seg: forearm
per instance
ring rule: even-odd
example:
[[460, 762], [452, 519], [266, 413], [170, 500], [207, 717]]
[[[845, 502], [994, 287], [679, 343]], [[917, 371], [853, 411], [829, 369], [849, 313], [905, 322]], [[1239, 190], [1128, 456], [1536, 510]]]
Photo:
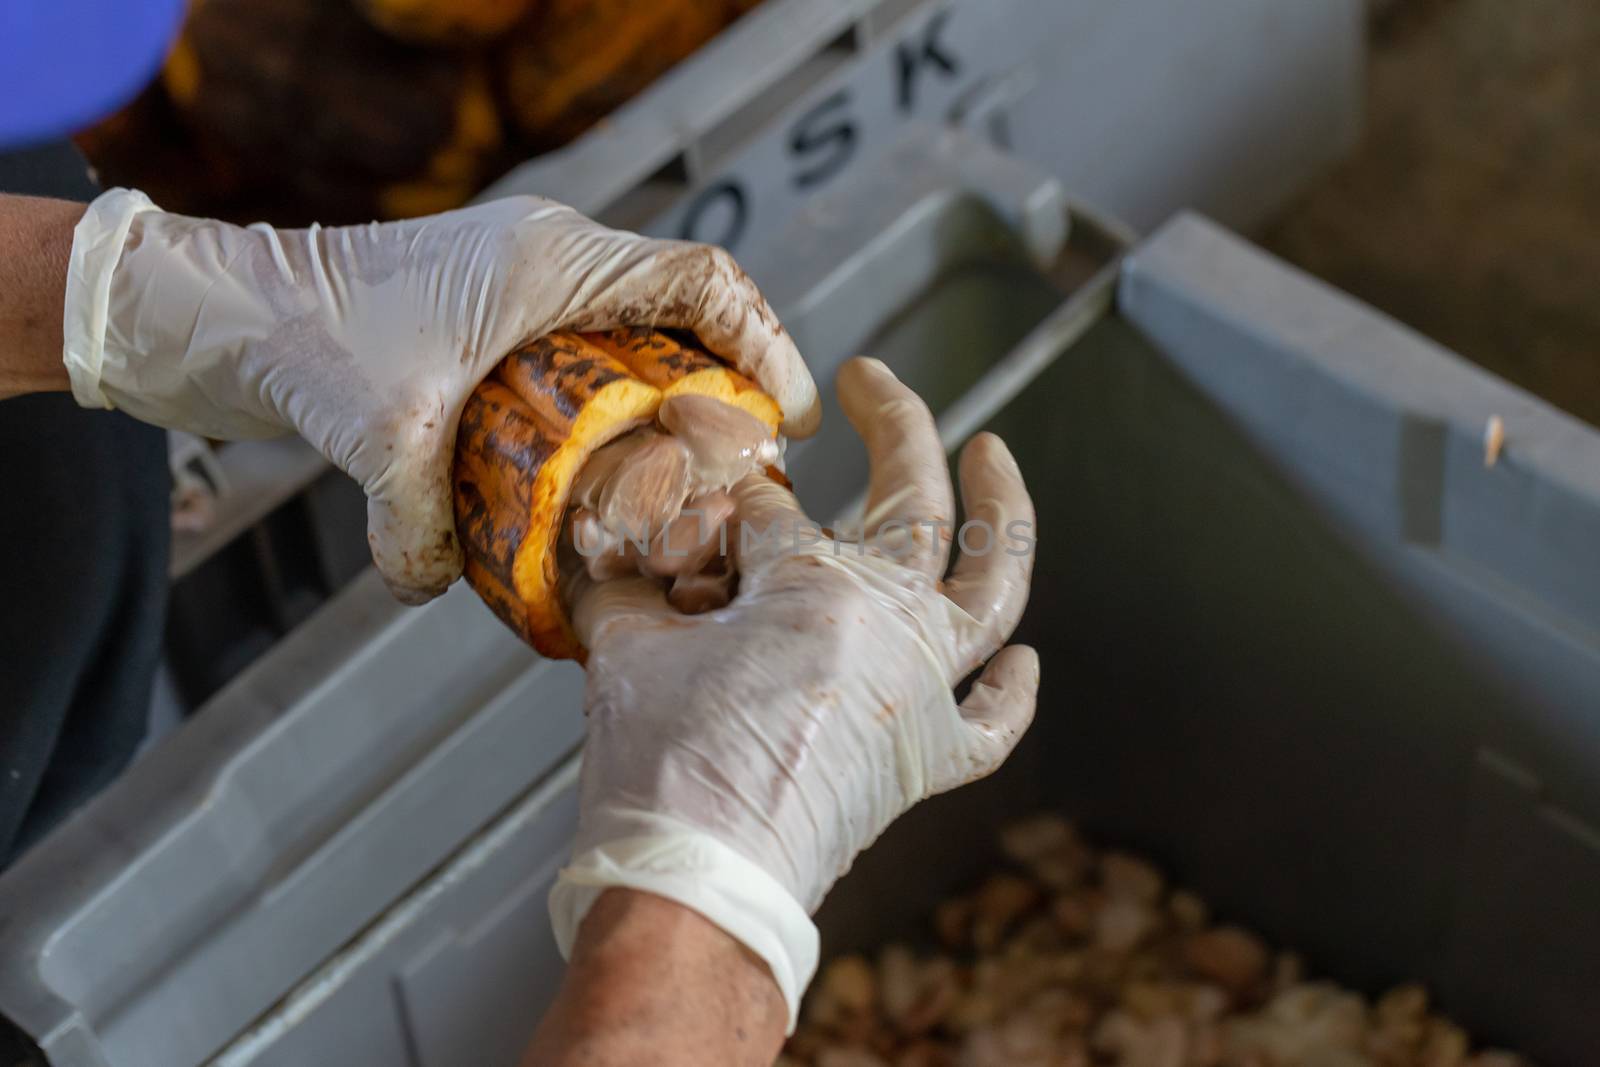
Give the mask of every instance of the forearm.
[[787, 1016], [784, 999], [765, 965], [729, 935], [691, 910], [651, 894], [613, 888], [600, 897], [580, 926], [563, 986], [523, 1060], [523, 1067], [698, 1067], [707, 1063], [732, 1067], [769, 1067], [781, 1048]]
[[42, 198], [0, 195], [0, 398], [41, 391], [61, 391], [69, 388], [69, 379], [62, 359], [64, 302], [68, 263], [76, 224], [84, 212], [83, 204]]

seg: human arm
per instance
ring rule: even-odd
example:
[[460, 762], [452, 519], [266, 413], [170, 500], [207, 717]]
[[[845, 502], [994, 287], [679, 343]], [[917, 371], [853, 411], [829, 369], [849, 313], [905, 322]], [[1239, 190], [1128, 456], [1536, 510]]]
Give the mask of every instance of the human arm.
[[598, 898], [580, 927], [560, 993], [544, 1019], [523, 1061], [524, 1067], [632, 1067], [716, 1064], [720, 1067], [770, 1067], [782, 1044], [787, 1016], [784, 1001], [765, 964], [741, 944], [693, 910], [652, 894], [613, 888]]
[[[790, 492], [761, 477], [735, 486], [739, 595], [726, 608], [684, 617], [667, 606], [658, 583], [634, 577], [581, 586], [573, 600], [574, 623], [588, 650], [587, 738], [579, 787], [579, 826], [573, 861], [560, 875], [550, 903], [558, 942], [574, 959], [594, 904], [617, 886], [657, 894], [701, 913], [765, 962], [783, 996], [789, 1025], [815, 966], [818, 936], [808, 917], [855, 856], [916, 801], [988, 774], [1004, 759], [1032, 719], [1038, 680], [1038, 656], [1021, 645], [997, 651], [1014, 627], [1025, 603], [1032, 560], [1026, 549], [1001, 540], [1021, 527], [1032, 535], [1033, 510], [1016, 465], [998, 438], [979, 434], [962, 453], [960, 474], [967, 519], [995, 531], [987, 550], [966, 551], [946, 575], [954, 499], [942, 446], [927, 408], [881, 364], [857, 359], [840, 371], [844, 412], [867, 440], [873, 471], [861, 545], [836, 541], [807, 520]], [[952, 687], [987, 660], [981, 676], [958, 706]], [[742, 524], [765, 536], [747, 539]]]
[[75, 397], [85, 407], [116, 407], [147, 422], [227, 440], [297, 432], [361, 484], [368, 497], [368, 538], [377, 566], [399, 598], [418, 603], [440, 593], [462, 572], [449, 481], [457, 421], [468, 394], [513, 347], [557, 329], [595, 330], [624, 325], [676, 326], [695, 331], [710, 348], [759, 382], [780, 403], [786, 433], [804, 436], [819, 418], [815, 388], [793, 344], [753, 284], [725, 252], [704, 245], [647, 238], [606, 228], [559, 204], [533, 197], [511, 197], [411, 221], [332, 228], [277, 229], [261, 224], [245, 227], [169, 214], [135, 191], [113, 190], [93, 202], [76, 226], [65, 282], [61, 349]]
[[0, 399], [36, 392], [68, 390], [69, 380], [62, 358], [63, 299], [74, 230], [83, 213], [83, 204], [40, 197], [0, 195]]

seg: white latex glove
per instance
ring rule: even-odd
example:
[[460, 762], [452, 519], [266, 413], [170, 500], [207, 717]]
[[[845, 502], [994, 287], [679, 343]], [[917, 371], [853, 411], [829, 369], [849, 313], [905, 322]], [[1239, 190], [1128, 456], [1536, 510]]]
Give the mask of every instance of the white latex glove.
[[786, 434], [812, 433], [820, 416], [815, 387], [795, 347], [748, 277], [720, 249], [612, 231], [554, 202], [519, 196], [413, 221], [279, 231], [260, 223], [247, 228], [163, 213], [141, 193], [114, 189], [92, 203], [74, 235], [66, 297], [64, 356], [77, 402], [88, 407], [115, 407], [147, 422], [217, 438], [264, 437], [295, 430], [362, 485], [369, 498], [369, 541], [379, 569], [399, 598], [416, 603], [441, 593], [462, 571], [448, 483], [458, 416], [469, 393], [511, 349], [552, 330], [654, 325], [686, 328], [764, 388], [781, 406]]
[[[1032, 564], [1033, 508], [1014, 460], [998, 437], [980, 434], [964, 450], [958, 469], [969, 522], [981, 521], [996, 533], [988, 547], [976, 532], [945, 580], [954, 505], [945, 455], [927, 408], [879, 362], [855, 359], [839, 375], [841, 406], [869, 447], [872, 471], [864, 544], [834, 543], [805, 519], [792, 493], [761, 477], [736, 485], [737, 515], [753, 534], [739, 558], [740, 592], [728, 607], [698, 616], [682, 616], [665, 603], [658, 583], [630, 577], [587, 587], [574, 604], [575, 625], [588, 649], [587, 732], [580, 782], [580, 820], [572, 864], [562, 871], [550, 900], [557, 942], [567, 952], [585, 912], [605, 888], [620, 886], [656, 893], [697, 910], [765, 959], [794, 1013], [817, 961], [817, 934], [808, 916], [861, 850], [916, 801], [987, 775], [999, 766], [1032, 720], [1039, 677], [1038, 656], [1024, 645], [1000, 650], [959, 707], [951, 688], [1000, 648], [1025, 607]], [[942, 537], [923, 526], [914, 540], [895, 539], [893, 521], [945, 523]]]

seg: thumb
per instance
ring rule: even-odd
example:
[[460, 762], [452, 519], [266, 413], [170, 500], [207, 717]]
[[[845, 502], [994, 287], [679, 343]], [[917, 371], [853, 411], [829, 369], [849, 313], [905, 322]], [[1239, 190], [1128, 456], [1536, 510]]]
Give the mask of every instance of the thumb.
[[454, 511], [445, 477], [413, 471], [387, 481], [382, 490], [368, 497], [368, 542], [375, 563], [394, 596], [405, 604], [422, 604], [442, 594], [463, 572], [463, 553], [456, 535]]
[[597, 651], [610, 632], [619, 627], [627, 629], [665, 624], [691, 625], [689, 618], [671, 608], [660, 581], [636, 575], [597, 582], [584, 578], [576, 584], [571, 600], [571, 618], [580, 642], [591, 651]]
[[986, 776], [997, 770], [1014, 748], [1033, 720], [1040, 677], [1040, 664], [1037, 652], [1026, 645], [1012, 645], [1001, 650], [990, 660], [959, 709], [970, 731], [967, 762], [952, 767], [952, 780], [933, 782], [933, 792], [942, 792]]
[[737, 560], [741, 571], [751, 571], [793, 552], [799, 526], [808, 525], [821, 537], [821, 529], [809, 520], [791, 491], [762, 474], [751, 474], [730, 489], [734, 500], [734, 513], [728, 525], [732, 532], [730, 550]]

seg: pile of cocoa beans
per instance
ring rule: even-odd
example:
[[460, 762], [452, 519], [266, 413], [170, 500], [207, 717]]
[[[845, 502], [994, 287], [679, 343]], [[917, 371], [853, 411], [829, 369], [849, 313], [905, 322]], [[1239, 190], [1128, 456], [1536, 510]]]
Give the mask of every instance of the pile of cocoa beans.
[[1431, 1009], [1426, 989], [1413, 983], [1392, 989], [1373, 1002], [1332, 983], [1308, 978], [1304, 962], [1292, 952], [1275, 951], [1245, 928], [1214, 924], [1205, 901], [1191, 891], [1170, 887], [1160, 871], [1137, 856], [1092, 848], [1068, 821], [1048, 814], [1010, 827], [1002, 834], [1003, 851], [1016, 867], [993, 874], [972, 893], [943, 902], [931, 918], [940, 952], [889, 944], [874, 957], [846, 955], [825, 963], [804, 1005], [802, 1022], [777, 1067], [1529, 1067], [1528, 1061], [1508, 1051], [1473, 1051], [1466, 1032]]
[[195, 2], [158, 81], [130, 106], [76, 138], [104, 184], [141, 187], [168, 210], [284, 226], [416, 216], [460, 206], [511, 165], [569, 142], [712, 38], [757, 0], [206, 0]]

